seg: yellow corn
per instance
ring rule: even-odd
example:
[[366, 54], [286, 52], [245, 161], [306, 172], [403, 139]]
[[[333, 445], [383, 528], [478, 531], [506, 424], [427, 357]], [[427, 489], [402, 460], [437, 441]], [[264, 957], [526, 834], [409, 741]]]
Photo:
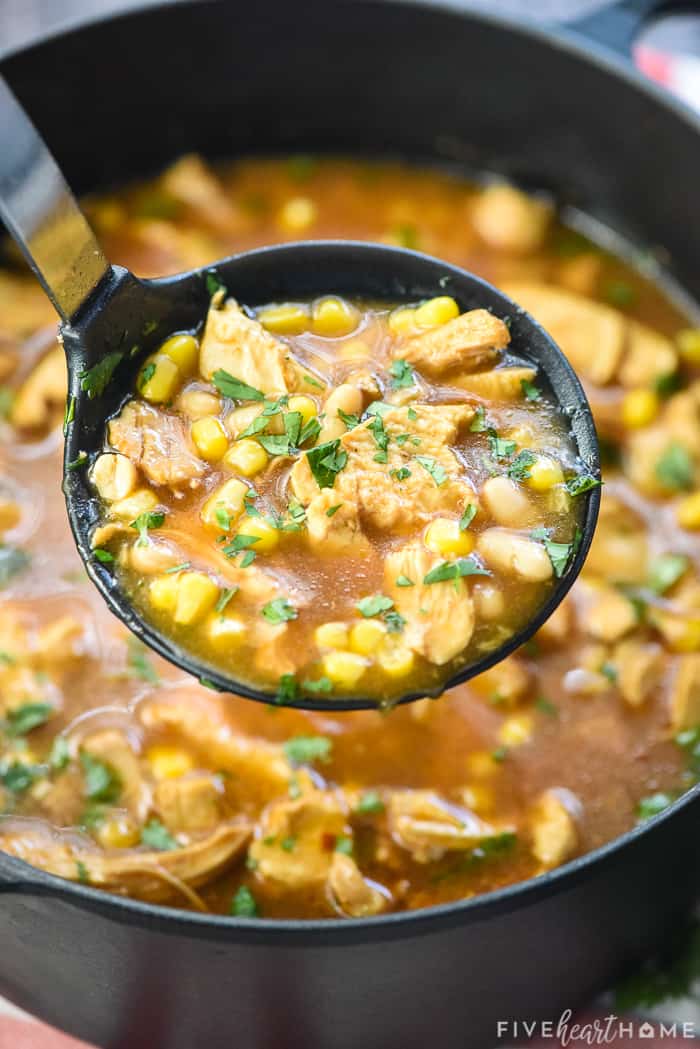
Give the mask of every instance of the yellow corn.
[[234, 477], [224, 483], [210, 495], [201, 508], [200, 513], [200, 518], [205, 525], [223, 531], [228, 531], [226, 517], [231, 522], [236, 521], [243, 512], [245, 498], [250, 488], [242, 481]]
[[415, 333], [417, 326], [415, 318], [416, 310], [410, 307], [401, 307], [392, 311], [388, 318], [388, 326], [390, 331], [394, 336], [401, 337], [409, 336]]
[[322, 624], [317, 627], [314, 632], [314, 639], [316, 644], [319, 649], [334, 649], [339, 650], [346, 649], [349, 644], [348, 628], [345, 623], [332, 621]]
[[260, 518], [248, 518], [238, 527], [238, 533], [247, 536], [256, 536], [258, 541], [250, 548], [256, 553], [265, 553], [275, 549], [279, 542], [280, 535], [279, 531], [266, 521]]
[[227, 652], [232, 646], [241, 644], [246, 636], [246, 630], [245, 623], [236, 617], [227, 615], [220, 615], [214, 612], [208, 619], [205, 625], [206, 636], [210, 642], [222, 651]]
[[278, 214], [278, 223], [283, 230], [290, 233], [297, 233], [307, 229], [313, 224], [317, 217], [317, 208], [313, 201], [306, 197], [295, 197], [288, 200], [283, 206]]
[[695, 652], [700, 650], [700, 618], [695, 617], [691, 618], [662, 612], [654, 614], [653, 621], [654, 625], [660, 632], [669, 648], [674, 652], [683, 653]]
[[535, 461], [529, 468], [529, 476], [526, 481], [527, 486], [538, 492], [547, 491], [564, 481], [563, 471], [559, 462], [547, 456], [538, 456]]
[[111, 514], [130, 523], [136, 519], [140, 514], [152, 511], [159, 505], [159, 501], [155, 493], [149, 489], [139, 489], [123, 499], [113, 503], [110, 508]]
[[422, 328], [430, 328], [440, 326], [459, 316], [459, 308], [454, 298], [447, 296], [440, 296], [427, 301], [417, 308], [415, 312], [415, 323]]
[[191, 334], [181, 333], [172, 336], [164, 341], [159, 350], [159, 354], [167, 357], [174, 362], [184, 377], [192, 375], [197, 369], [199, 349], [197, 341]]
[[473, 551], [475, 544], [474, 535], [467, 530], [460, 530], [459, 521], [451, 518], [435, 518], [428, 526], [425, 533], [424, 543], [428, 549], [446, 558], [451, 555], [460, 556], [466, 556]]
[[356, 685], [367, 669], [368, 664], [366, 659], [355, 653], [335, 650], [327, 652], [323, 657], [322, 662], [324, 673], [334, 684], [347, 688], [351, 688]]
[[525, 743], [531, 738], [533, 731], [533, 717], [529, 714], [512, 715], [504, 721], [499, 731], [498, 736], [499, 741], [502, 745], [510, 747], [521, 745]]
[[173, 616], [174, 622], [179, 625], [191, 625], [204, 617], [213, 607], [219, 597], [219, 588], [215, 581], [204, 573], [185, 571], [179, 574], [179, 582], [175, 610]]
[[0, 534], [15, 528], [21, 519], [21, 509], [18, 503], [11, 500], [0, 499]]
[[220, 420], [214, 416], [204, 416], [192, 422], [191, 431], [192, 439], [200, 456], [208, 462], [215, 462], [221, 459], [228, 449], [228, 436]]
[[268, 307], [257, 312], [257, 319], [266, 329], [277, 334], [286, 335], [294, 335], [302, 333], [308, 329], [310, 321], [308, 309], [303, 305], [295, 303], [286, 303]]
[[369, 655], [376, 651], [386, 634], [386, 627], [381, 621], [374, 619], [367, 619], [353, 624], [350, 633], [350, 647], [353, 652], [362, 655]]
[[166, 574], [153, 579], [149, 587], [149, 600], [152, 607], [158, 611], [170, 613], [174, 612], [176, 605], [179, 586], [179, 574]]
[[376, 658], [378, 665], [384, 673], [392, 677], [403, 677], [410, 673], [414, 667], [415, 659], [413, 651], [402, 644], [386, 644], [378, 653]]
[[168, 356], [158, 353], [147, 358], [139, 373], [137, 381], [137, 389], [143, 398], [152, 403], [161, 403], [170, 402], [182, 380], [182, 375], [176, 363]]
[[140, 842], [140, 829], [127, 814], [120, 814], [106, 819], [99, 824], [96, 830], [96, 836], [101, 846], [108, 849], [117, 848], [132, 848]]
[[193, 758], [186, 750], [178, 746], [163, 744], [153, 744], [146, 752], [145, 756], [151, 772], [156, 780], [162, 780], [178, 778], [190, 772], [194, 766]]
[[700, 329], [684, 329], [679, 332], [676, 337], [676, 342], [681, 356], [685, 362], [692, 365], [696, 365], [700, 364]]
[[346, 336], [356, 329], [359, 319], [357, 310], [350, 304], [338, 296], [330, 296], [316, 301], [312, 308], [312, 330], [317, 335], [332, 338]]
[[289, 412], [296, 412], [302, 415], [302, 424], [305, 425], [313, 418], [317, 416], [317, 405], [311, 397], [300, 395], [290, 397], [287, 408]]
[[640, 428], [649, 425], [658, 415], [660, 404], [658, 395], [652, 390], [644, 388], [630, 390], [625, 395], [622, 402], [622, 421], [626, 428]]
[[693, 531], [700, 530], [700, 492], [696, 492], [679, 501], [676, 506], [676, 517], [679, 524], [682, 528]]
[[249, 438], [243, 438], [232, 445], [223, 457], [223, 464], [246, 477], [251, 477], [262, 471], [267, 466], [269, 458], [264, 448], [256, 440]]

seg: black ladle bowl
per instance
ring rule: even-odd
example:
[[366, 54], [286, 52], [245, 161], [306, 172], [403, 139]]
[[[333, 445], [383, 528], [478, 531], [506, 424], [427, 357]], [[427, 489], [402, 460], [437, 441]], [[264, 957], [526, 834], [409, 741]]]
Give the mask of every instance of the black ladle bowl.
[[[511, 340], [509, 352], [538, 369], [538, 377], [567, 417], [580, 460], [591, 475], [599, 478], [598, 444], [591, 411], [578, 378], [552, 339], [532, 317], [490, 284], [457, 267], [413, 251], [382, 245], [343, 241], [302, 242], [264, 248], [236, 255], [210, 266], [167, 278], [141, 281], [124, 268], [109, 265], [41, 138], [0, 78], [0, 114], [4, 124], [0, 170], [0, 213], [61, 316], [61, 332], [68, 368], [63, 487], [71, 528], [89, 576], [119, 619], [145, 644], [210, 687], [267, 703], [279, 703], [277, 692], [232, 679], [212, 664], [182, 648], [141, 615], [122, 588], [112, 568], [95, 559], [90, 536], [102, 518], [102, 504], [88, 477], [91, 465], [104, 448], [106, 421], [117, 414], [135, 386], [135, 377], [145, 357], [173, 332], [196, 328], [207, 314], [213, 286], [222, 286], [246, 307], [330, 293], [386, 302], [416, 301], [447, 293], [455, 298], [461, 311], [482, 307], [509, 321]], [[434, 696], [485, 671], [527, 641], [549, 617], [572, 586], [591, 544], [601, 496], [597, 487], [584, 494], [581, 542], [547, 600], [524, 627], [477, 661], [461, 667], [440, 685], [406, 693], [392, 702], [409, 702], [427, 695]], [[296, 697], [291, 704], [308, 709], [332, 711], [375, 708], [379, 698], [355, 696], [323, 699], [317, 695]]]

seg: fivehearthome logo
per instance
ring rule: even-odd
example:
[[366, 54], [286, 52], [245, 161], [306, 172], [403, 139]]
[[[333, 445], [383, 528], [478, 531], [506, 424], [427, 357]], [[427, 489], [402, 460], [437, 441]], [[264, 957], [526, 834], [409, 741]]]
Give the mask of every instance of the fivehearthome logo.
[[622, 1045], [626, 1042], [633, 1046], [648, 1040], [657, 1044], [664, 1040], [696, 1039], [696, 1024], [689, 1022], [649, 1021], [610, 1014], [589, 1019], [574, 1020], [572, 1010], [565, 1010], [557, 1020], [497, 1020], [496, 1033], [498, 1038], [519, 1041], [535, 1039], [552, 1042], [553, 1047], [560, 1046], [565, 1049], [569, 1046], [589, 1046]]

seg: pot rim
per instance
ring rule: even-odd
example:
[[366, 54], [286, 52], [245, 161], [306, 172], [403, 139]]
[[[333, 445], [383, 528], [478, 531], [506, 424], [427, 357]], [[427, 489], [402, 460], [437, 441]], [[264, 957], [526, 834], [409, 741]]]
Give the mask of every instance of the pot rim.
[[[186, 930], [190, 935], [228, 940], [232, 934], [241, 942], [287, 940], [345, 944], [367, 940], [404, 938], [434, 932], [437, 927], [459, 925], [532, 904], [537, 900], [569, 890], [593, 869], [614, 862], [618, 854], [632, 847], [693, 804], [700, 805], [700, 782], [676, 799], [667, 809], [594, 850], [542, 874], [474, 897], [409, 911], [399, 911], [368, 918], [288, 919], [242, 918], [225, 915], [204, 914], [120, 896], [50, 874], [0, 850], [0, 892], [19, 892], [63, 898], [104, 916], [130, 924], [145, 924], [161, 932], [177, 934]], [[488, 24], [559, 49], [625, 82], [700, 133], [700, 114], [643, 75], [619, 53], [569, 27], [550, 27], [510, 15], [499, 15], [479, 6], [464, 10], [459, 0], [335, 0], [338, 6], [376, 8], [389, 3], [404, 9], [441, 13]], [[31, 53], [48, 44], [94, 26], [178, 8], [203, 6], [200, 0], [146, 0], [140, 6], [75, 17], [20, 46], [0, 50], [0, 69], [10, 59]], [[222, 0], [204, 0], [211, 6]]]

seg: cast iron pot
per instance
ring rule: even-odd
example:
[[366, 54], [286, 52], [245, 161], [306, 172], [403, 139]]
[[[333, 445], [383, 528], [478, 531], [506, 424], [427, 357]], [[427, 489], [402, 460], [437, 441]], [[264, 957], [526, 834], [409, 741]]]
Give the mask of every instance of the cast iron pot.
[[[211, 156], [269, 150], [386, 151], [503, 171], [525, 183], [544, 185], [640, 242], [660, 244], [669, 250], [673, 274], [692, 296], [700, 294], [699, 126], [692, 116], [637, 75], [623, 58], [572, 33], [542, 31], [483, 14], [460, 12], [456, 6], [358, 0], [260, 0], [255, 4], [207, 0], [151, 8], [77, 28], [5, 58], [0, 67], [52, 147], [75, 188], [86, 191], [155, 170], [184, 151], [199, 150]], [[7, 857], [0, 857], [0, 993], [52, 1023], [108, 1049], [421, 1049], [476, 1049], [496, 1043], [497, 1021], [552, 1016], [581, 1004], [660, 942], [696, 899], [700, 864], [700, 790], [696, 789], [646, 826], [544, 877], [476, 899], [413, 913], [349, 922], [257, 921], [195, 915], [108, 896], [52, 877]], [[626, 47], [637, 20], [651, 2], [619, 3], [586, 28]]]

